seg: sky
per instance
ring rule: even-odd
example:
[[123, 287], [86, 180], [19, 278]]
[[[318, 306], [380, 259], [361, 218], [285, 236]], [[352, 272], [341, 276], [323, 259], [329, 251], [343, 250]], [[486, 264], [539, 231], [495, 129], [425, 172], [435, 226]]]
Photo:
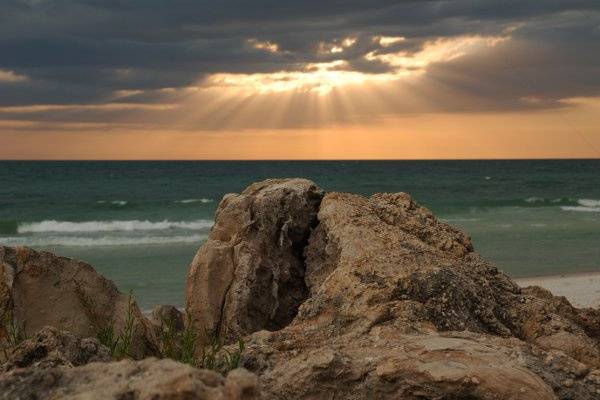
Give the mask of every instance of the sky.
[[571, 0], [389, 1], [383, 0], [1, 0], [0, 5], [0, 159], [442, 159], [503, 158], [600, 158], [600, 2]]

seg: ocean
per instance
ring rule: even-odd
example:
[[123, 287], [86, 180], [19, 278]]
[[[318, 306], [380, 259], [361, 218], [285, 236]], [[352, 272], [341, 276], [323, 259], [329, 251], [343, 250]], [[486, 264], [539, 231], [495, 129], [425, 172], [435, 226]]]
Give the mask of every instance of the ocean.
[[29, 246], [86, 261], [117, 284], [121, 292], [132, 290], [142, 308], [147, 309], [158, 303], [183, 306], [186, 275], [190, 261], [209, 233], [218, 203], [224, 194], [243, 190], [249, 184], [266, 178], [283, 177], [307, 177], [328, 191], [342, 191], [369, 195], [376, 192], [407, 192], [441, 218], [469, 233], [478, 251], [514, 277], [600, 271], [600, 160], [545, 160], [541, 161], [427, 161], [181, 162], [0, 162], [0, 244]]

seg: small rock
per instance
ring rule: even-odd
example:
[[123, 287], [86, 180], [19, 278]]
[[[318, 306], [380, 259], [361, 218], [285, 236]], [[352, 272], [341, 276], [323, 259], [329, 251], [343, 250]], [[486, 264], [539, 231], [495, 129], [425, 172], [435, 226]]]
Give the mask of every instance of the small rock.
[[8, 358], [3, 368], [6, 371], [16, 368], [25, 368], [29, 367], [42, 368], [47, 368], [59, 366], [73, 367], [100, 361], [107, 362], [112, 359], [108, 348], [99, 343], [96, 339], [92, 338], [80, 339], [65, 331], [60, 331], [52, 327], [44, 327], [31, 338], [24, 341], [18, 345], [8, 353]]
[[569, 388], [573, 387], [574, 383], [573, 379], [565, 379], [562, 383], [563, 386]]

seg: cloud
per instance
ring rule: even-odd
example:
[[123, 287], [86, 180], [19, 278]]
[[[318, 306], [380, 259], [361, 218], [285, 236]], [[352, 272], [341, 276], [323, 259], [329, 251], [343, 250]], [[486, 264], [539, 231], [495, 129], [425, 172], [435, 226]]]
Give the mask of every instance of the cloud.
[[26, 81], [28, 77], [21, 75], [17, 74], [12, 71], [8, 70], [4, 70], [0, 69], [0, 81], [2, 82], [6, 82], [10, 83]]
[[[0, 9], [0, 118], [14, 120], [137, 123], [150, 113], [157, 124], [181, 120], [192, 108], [207, 110], [216, 103], [215, 95], [232, 102], [218, 119], [214, 113], [197, 110], [190, 124], [215, 129], [225, 126], [295, 126], [396, 113], [423, 112], [438, 110], [469, 112], [567, 107], [569, 98], [600, 95], [600, 6], [597, 1], [421, 1], [347, 0], [327, 2], [312, 0], [222, 0], [132, 0], [125, 2], [98, 0], [3, 0]], [[319, 112], [305, 107], [312, 97], [306, 92], [330, 93], [329, 116], [318, 116]], [[366, 102], [357, 87], [366, 83], [379, 93], [380, 99]], [[234, 113], [249, 105], [255, 108], [254, 118], [233, 117]], [[270, 106], [289, 118], [269, 118]], [[64, 108], [14, 108], [58, 104]], [[139, 105], [114, 108], [117, 103]], [[220, 88], [230, 90], [230, 94], [217, 93]], [[156, 110], [151, 107], [162, 104], [168, 107]], [[344, 96], [338, 89], [346, 85]]]

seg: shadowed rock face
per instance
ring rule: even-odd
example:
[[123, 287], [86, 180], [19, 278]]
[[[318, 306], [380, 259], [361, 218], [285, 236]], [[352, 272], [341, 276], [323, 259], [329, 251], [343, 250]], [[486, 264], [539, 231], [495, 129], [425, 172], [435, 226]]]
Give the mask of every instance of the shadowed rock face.
[[[474, 252], [470, 239], [463, 233], [437, 219], [426, 209], [419, 206], [406, 194], [376, 194], [370, 198], [342, 193], [328, 193], [320, 203], [316, 225], [311, 217], [302, 224], [297, 213], [292, 219], [296, 225], [313, 228], [304, 250], [304, 258], [294, 256], [298, 270], [302, 270], [308, 292], [292, 322], [271, 325], [264, 319], [253, 325], [245, 321], [241, 310], [266, 307], [264, 300], [247, 293], [273, 295], [272, 287], [245, 271], [260, 271], [261, 276], [276, 276], [282, 263], [265, 263], [263, 255], [276, 254], [282, 259], [278, 235], [290, 209], [271, 206], [256, 213], [251, 211], [258, 195], [262, 204], [281, 204], [282, 193], [269, 187], [288, 187], [297, 180], [278, 181], [254, 184], [241, 195], [225, 197], [219, 209], [211, 239], [198, 253], [190, 274], [192, 282], [202, 275], [223, 278], [222, 271], [229, 271], [224, 286], [237, 289], [220, 291], [224, 304], [216, 321], [229, 333], [241, 334], [264, 328], [248, 337], [244, 366], [260, 375], [268, 399], [313, 399], [454, 399], [596, 399], [600, 394], [599, 311], [574, 309], [564, 298], [557, 298], [538, 288], [521, 289], [507, 276]], [[208, 303], [198, 294], [210, 292], [211, 284], [197, 285], [197, 281], [190, 284], [203, 290], [188, 290], [188, 310], [195, 310], [190, 305]], [[284, 254], [298, 254], [290, 245]], [[256, 223], [261, 230], [248, 231]], [[195, 318], [203, 312], [197, 305]]]
[[155, 327], [160, 327], [165, 324], [169, 324], [171, 328], [178, 332], [183, 330], [185, 326], [184, 316], [182, 312], [174, 306], [168, 305], [156, 305], [153, 309], [149, 318], [150, 323]]
[[148, 400], [254, 400], [260, 399], [260, 388], [256, 377], [243, 369], [234, 370], [225, 378], [212, 371], [200, 370], [169, 360], [159, 360], [151, 358], [140, 361], [124, 360], [119, 362], [101, 363], [93, 363], [77, 368], [60, 367], [56, 368], [14, 370], [0, 377], [0, 398], [9, 399], [79, 400], [85, 399]]
[[[38, 252], [26, 247], [8, 247], [0, 246], [0, 316], [13, 320], [15, 325], [24, 328], [26, 334], [31, 335], [46, 326], [68, 331], [80, 338], [95, 337], [103, 329], [112, 325], [117, 333], [122, 330], [126, 322], [129, 304], [128, 296], [119, 292], [113, 282], [100, 275], [89, 265], [79, 261], [45, 252]], [[132, 348], [132, 355], [139, 357], [156, 353], [155, 339], [152, 330], [134, 301], [131, 309], [134, 319], [134, 330]]]
[[274, 330], [280, 329], [289, 324], [296, 315], [298, 307], [306, 297], [308, 292], [304, 279], [304, 257], [303, 252], [312, 228], [316, 223], [316, 217], [323, 192], [313, 183], [304, 179], [269, 180], [252, 185], [239, 195], [230, 194], [224, 197], [217, 210], [215, 224], [207, 241], [195, 256], [189, 272], [186, 296], [186, 309], [199, 333], [215, 332], [230, 340], [261, 329]]

